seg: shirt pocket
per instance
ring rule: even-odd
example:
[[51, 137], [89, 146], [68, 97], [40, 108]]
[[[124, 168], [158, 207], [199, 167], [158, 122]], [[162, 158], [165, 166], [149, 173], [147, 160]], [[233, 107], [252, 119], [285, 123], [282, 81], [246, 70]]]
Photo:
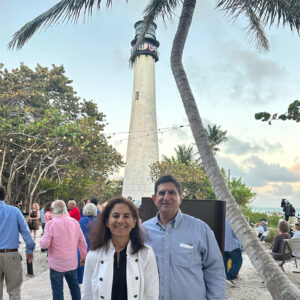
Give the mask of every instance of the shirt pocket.
[[175, 254], [175, 259], [174, 263], [179, 266], [187, 268], [189, 268], [195, 263], [196, 255], [196, 249], [194, 248], [188, 248], [178, 247], [178, 248]]

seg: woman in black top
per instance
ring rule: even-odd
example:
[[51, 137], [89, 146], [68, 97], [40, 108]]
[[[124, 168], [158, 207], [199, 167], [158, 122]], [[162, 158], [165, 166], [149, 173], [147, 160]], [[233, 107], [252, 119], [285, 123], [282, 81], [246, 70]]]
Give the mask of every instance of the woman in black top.
[[156, 261], [154, 253], [151, 247], [144, 245], [140, 230], [138, 211], [134, 204], [120, 195], [110, 200], [98, 217], [97, 222], [91, 232], [90, 238], [91, 246], [86, 259], [82, 290], [82, 300], [94, 300], [98, 299], [121, 300], [127, 300], [131, 299], [142, 300], [157, 300], [159, 293], [158, 273]]

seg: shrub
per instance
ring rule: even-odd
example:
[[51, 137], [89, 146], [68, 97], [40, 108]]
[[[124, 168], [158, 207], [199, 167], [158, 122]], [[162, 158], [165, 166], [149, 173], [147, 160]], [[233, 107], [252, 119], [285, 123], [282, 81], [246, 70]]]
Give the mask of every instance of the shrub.
[[259, 220], [263, 218], [267, 220], [268, 222], [268, 227], [271, 228], [277, 228], [277, 225], [281, 217], [281, 216], [275, 213], [270, 215], [271, 214], [257, 212], [253, 212], [251, 208], [252, 207], [246, 207], [242, 209], [242, 211], [244, 215], [249, 217], [251, 226], [254, 225], [259, 222]]
[[264, 241], [268, 243], [273, 243], [273, 241], [276, 235], [276, 230], [274, 229], [270, 229], [268, 232], [267, 236], [266, 236]]

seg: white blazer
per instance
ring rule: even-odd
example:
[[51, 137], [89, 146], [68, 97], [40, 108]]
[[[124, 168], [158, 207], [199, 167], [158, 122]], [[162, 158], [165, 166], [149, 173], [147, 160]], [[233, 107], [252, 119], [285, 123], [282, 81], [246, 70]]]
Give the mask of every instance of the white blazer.
[[[146, 246], [140, 250], [135, 254], [131, 255], [132, 251], [131, 242], [129, 241], [127, 248], [127, 262], [126, 266], [127, 284], [127, 296], [128, 300], [157, 300], [159, 297], [159, 282], [157, 266], [155, 255], [152, 248], [150, 246]], [[83, 281], [81, 300], [97, 300], [102, 299], [107, 300], [111, 300], [111, 296], [113, 279], [113, 270], [115, 249], [110, 239], [108, 250], [104, 247], [89, 252], [86, 258]]]

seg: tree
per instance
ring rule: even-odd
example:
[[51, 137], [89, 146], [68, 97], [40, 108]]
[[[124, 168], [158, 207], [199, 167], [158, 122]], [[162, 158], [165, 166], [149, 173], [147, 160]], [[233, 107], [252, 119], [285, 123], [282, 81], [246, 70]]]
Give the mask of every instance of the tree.
[[264, 122], [267, 121], [271, 126], [271, 122], [275, 120], [280, 120], [284, 121], [289, 120], [293, 120], [297, 122], [300, 122], [300, 101], [298, 100], [296, 100], [290, 104], [286, 113], [280, 114], [276, 113], [272, 115], [270, 113], [266, 112], [260, 112], [255, 114], [255, 118], [256, 120], [260, 120]]
[[[210, 144], [214, 152], [215, 153], [220, 150], [217, 146], [224, 142], [228, 140], [227, 136], [227, 131], [223, 131], [219, 128], [222, 126], [218, 126], [215, 124], [212, 126], [208, 125], [208, 126], [206, 130]], [[200, 158], [195, 158], [196, 155], [199, 155], [199, 153], [192, 153], [194, 152], [193, 145], [186, 146], [185, 144], [181, 145], [177, 145], [177, 146], [174, 150], [176, 154], [175, 159], [178, 161], [185, 163], [189, 161], [191, 162], [196, 161], [200, 161]], [[163, 156], [163, 160], [171, 162], [170, 158], [169, 158], [164, 155]]]
[[155, 182], [159, 177], [163, 175], [170, 174], [176, 177], [181, 184], [182, 189], [183, 199], [199, 199], [203, 200], [210, 199], [216, 199], [215, 195], [204, 171], [197, 162], [193, 162], [189, 161], [183, 162], [173, 157], [165, 161], [153, 163], [150, 167], [150, 176], [152, 181]]
[[184, 144], [180, 145], [177, 145], [177, 146], [174, 150], [176, 154], [175, 159], [172, 155], [171, 159], [164, 155], [162, 157], [164, 161], [171, 162], [172, 160], [176, 160], [184, 164], [186, 164], [195, 160], [193, 152], [193, 146], [191, 145], [187, 146]]
[[108, 145], [107, 139], [102, 133], [104, 126], [104, 115], [98, 111], [97, 107], [92, 101], [80, 100], [75, 93], [70, 85], [71, 81], [64, 75], [64, 68], [54, 66], [49, 70], [38, 65], [34, 71], [22, 64], [19, 69], [15, 69], [10, 72], [6, 69], [0, 69], [0, 156], [1, 160], [0, 175], [0, 181], [7, 186], [7, 201], [14, 202], [20, 197], [29, 208], [32, 202], [41, 195], [55, 189], [63, 183], [85, 178], [93, 178], [104, 183], [107, 176], [117, 170], [122, 164], [121, 157], [112, 146]]
[[221, 150], [218, 147], [220, 144], [228, 140], [227, 134], [227, 130], [223, 131], [219, 128], [221, 128], [221, 126], [217, 126], [215, 123], [213, 126], [208, 125], [208, 126], [206, 130], [207, 135], [214, 153], [215, 153]]
[[[156, 162], [150, 166], [150, 176], [153, 182], [157, 181], [160, 176], [171, 174], [181, 183], [183, 198], [184, 199], [216, 200], [217, 199], [215, 194], [204, 170], [201, 164], [195, 161], [188, 161], [185, 163], [180, 160], [173, 157], [169, 158], [166, 157], [167, 159], [161, 162]], [[241, 178], [234, 177], [229, 181], [225, 174], [224, 168], [221, 171], [227, 182], [230, 190], [239, 206], [243, 208], [248, 206], [256, 194], [252, 192], [252, 190], [243, 183]]]
[[252, 201], [256, 194], [257, 193], [252, 192], [251, 188], [247, 187], [245, 183], [242, 182], [242, 178], [233, 177], [229, 183], [229, 188], [238, 205], [241, 207], [245, 207]]
[[[234, 199], [217, 164], [204, 127], [182, 63], [182, 57], [185, 44], [193, 16], [196, 0], [168, 0], [164, 1], [156, 0], [151, 0], [146, 8], [145, 13], [143, 30], [135, 46], [136, 51], [143, 41], [148, 25], [158, 16], [171, 15], [173, 10], [182, 3], [182, 9], [171, 52], [171, 66], [174, 77], [187, 114], [191, 129], [207, 175], [215, 193], [218, 199], [226, 200], [227, 206], [227, 215], [230, 225], [241, 242], [252, 263], [256, 268], [265, 282], [272, 296], [277, 299], [300, 299], [300, 292], [287, 278], [268, 254], [266, 253], [243, 216]], [[257, 43], [258, 49], [269, 49], [268, 40], [262, 27], [267, 24], [271, 25], [276, 24], [288, 25], [299, 33], [300, 29], [300, 1], [272, 0], [219, 0], [216, 5], [235, 18], [245, 13], [249, 21], [248, 31]], [[14, 36], [9, 46], [19, 48], [43, 25], [48, 26], [62, 19], [66, 21], [77, 20], [81, 11], [92, 14], [94, 5], [100, 8], [100, 1], [92, 1], [62, 0], [46, 12], [22, 27]], [[137, 52], [133, 51], [132, 60], [134, 61]], [[108, 0], [106, 5], [110, 5], [112, 1]]]

